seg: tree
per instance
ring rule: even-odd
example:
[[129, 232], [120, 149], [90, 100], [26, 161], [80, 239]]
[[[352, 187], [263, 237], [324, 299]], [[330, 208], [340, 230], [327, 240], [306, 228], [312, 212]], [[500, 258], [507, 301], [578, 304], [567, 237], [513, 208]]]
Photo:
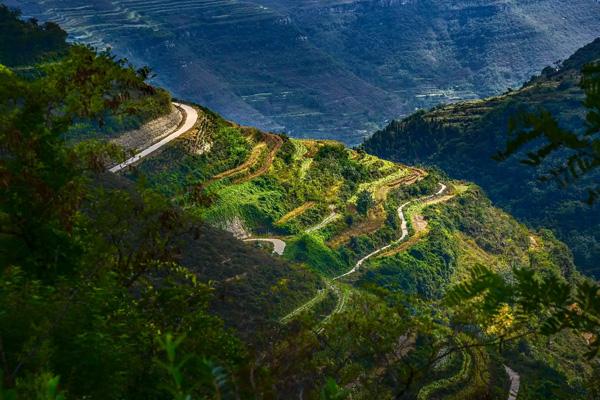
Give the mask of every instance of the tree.
[[49, 22], [40, 25], [36, 19], [22, 20], [20, 11], [8, 7], [0, 3], [0, 63], [11, 66], [24, 66], [41, 61], [41, 57], [51, 57], [64, 55], [68, 48], [68, 44], [66, 43], [67, 33], [55, 23]]
[[[33, 398], [43, 389], [59, 399], [58, 386], [74, 398], [116, 398], [143, 399], [164, 398], [164, 390], [159, 386], [168, 381], [160, 366], [151, 362], [160, 349], [155, 336], [167, 331], [178, 337], [192, 331], [203, 333], [181, 344], [185, 353], [197, 355], [185, 368], [186, 380], [202, 376], [222, 377], [221, 367], [237, 372], [245, 361], [245, 348], [223, 325], [223, 321], [207, 312], [212, 289], [198, 282], [195, 275], [175, 262], [173, 237], [183, 229], [191, 229], [189, 221], [165, 199], [141, 187], [111, 188], [99, 184], [107, 159], [123, 155], [115, 147], [95, 142], [84, 142], [76, 146], [68, 145], [65, 137], [74, 123], [87, 120], [102, 121], [105, 117], [136, 113], [130, 99], [152, 95], [153, 91], [144, 81], [148, 71], [138, 71], [107, 53], [97, 54], [89, 47], [73, 46], [64, 59], [41, 67], [37, 77], [21, 78], [6, 68], [0, 68], [0, 311], [0, 395]], [[196, 399], [213, 392], [212, 381], [191, 392]]]
[[446, 301], [470, 324], [478, 322], [492, 343], [498, 344], [531, 335], [541, 335], [550, 336], [567, 329], [574, 331], [587, 338], [590, 349], [588, 356], [592, 358], [600, 354], [600, 284], [584, 279], [571, 283], [554, 274], [543, 275], [529, 268], [516, 269], [512, 272], [515, 278], [509, 281], [499, 274], [479, 264], [470, 271], [470, 278], [452, 288], [447, 294]]
[[64, 136], [75, 121], [88, 120], [102, 121], [107, 114], [122, 115], [135, 111], [128, 108], [132, 94], [142, 91], [150, 95], [152, 91], [135, 70], [108, 53], [96, 54], [90, 47], [74, 46], [62, 61], [42, 66], [42, 76], [33, 80], [25, 80], [6, 69], [0, 72], [0, 186], [0, 242], [2, 246], [1, 260], [43, 273], [53, 274], [58, 269], [74, 269], [78, 244], [71, 239], [78, 210], [84, 197], [88, 171], [104, 171], [104, 161], [120, 154], [115, 146], [87, 142], [77, 147], [66, 146]]
[[362, 190], [358, 195], [357, 203], [356, 204], [357, 210], [359, 213], [363, 215], [367, 215], [368, 211], [373, 207], [374, 203], [373, 197], [372, 196], [370, 192], [366, 190]]
[[[525, 164], [536, 167], [540, 166], [547, 160], [549, 165], [546, 171], [542, 173], [540, 179], [544, 181], [553, 179], [566, 186], [590, 176], [593, 182], [585, 182], [588, 187], [588, 203], [593, 204], [600, 196], [600, 185], [597, 181], [597, 176], [591, 174], [600, 167], [600, 63], [593, 63], [584, 67], [582, 71], [583, 76], [580, 84], [585, 93], [586, 97], [584, 104], [588, 110], [585, 129], [581, 132], [573, 132], [562, 128], [557, 120], [546, 110], [541, 110], [537, 112], [521, 112], [511, 119], [509, 127], [509, 139], [505, 149], [494, 156], [498, 160], [505, 160], [511, 156], [525, 149], [527, 158], [520, 161]], [[560, 161], [558, 165], [550, 160], [550, 155], [555, 155]]]

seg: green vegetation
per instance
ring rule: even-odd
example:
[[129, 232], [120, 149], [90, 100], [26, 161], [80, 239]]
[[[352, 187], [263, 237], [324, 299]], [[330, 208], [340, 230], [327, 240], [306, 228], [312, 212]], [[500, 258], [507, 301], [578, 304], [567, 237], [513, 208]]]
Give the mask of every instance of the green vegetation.
[[338, 253], [328, 247], [323, 240], [319, 236], [307, 234], [303, 235], [293, 240], [288, 244], [289, 248], [286, 251], [286, 257], [297, 262], [305, 263], [324, 275], [332, 277], [344, 272], [347, 266]]
[[[511, 121], [509, 133], [511, 137], [506, 149], [496, 157], [501, 160], [505, 160], [532, 142], [544, 139], [543, 146], [527, 153], [528, 158], [521, 162], [534, 166], [539, 166], [548, 158], [560, 151], [568, 151], [560, 165], [552, 167], [541, 178], [542, 182], [553, 178], [557, 180], [564, 186], [591, 175], [600, 165], [600, 62], [584, 66], [582, 72], [581, 86], [586, 95], [584, 104], [588, 111], [586, 118], [586, 126], [584, 132], [580, 134], [562, 129], [558, 121], [547, 111], [542, 111], [538, 114], [526, 113], [520, 114]], [[589, 195], [588, 203], [593, 204], [600, 196], [600, 187], [597, 183], [591, 182], [592, 187], [588, 188]]]
[[357, 199], [356, 206], [358, 212], [363, 215], [366, 215], [371, 208], [374, 204], [373, 198], [370, 192], [365, 190], [359, 192]]
[[[594, 154], [597, 140], [597, 70], [593, 63], [600, 58], [600, 38], [581, 49], [557, 67], [549, 67], [521, 88], [489, 99], [472, 101], [437, 107], [429, 111], [420, 111], [401, 121], [393, 121], [383, 130], [376, 133], [363, 144], [364, 149], [381, 157], [439, 167], [454, 177], [473, 181], [482, 187], [494, 202], [512, 215], [537, 229], [544, 227], [552, 229], [559, 238], [569, 245], [582, 272], [592, 276], [599, 276], [597, 261], [600, 257], [600, 204], [588, 205], [586, 200], [591, 200], [598, 180], [597, 158]], [[522, 165], [521, 159], [537, 164], [543, 161], [542, 174], [552, 179], [540, 181], [540, 171], [535, 168], [527, 168]], [[511, 156], [504, 162], [497, 162], [491, 157], [506, 150], [505, 156]], [[513, 133], [509, 138], [510, 144], [507, 150], [507, 133], [511, 128]], [[560, 184], [570, 182], [567, 190]], [[523, 117], [515, 119], [516, 114]]]
[[11, 9], [4, 4], [0, 4], [0, 63], [4, 64], [11, 67], [22, 66], [28, 66], [41, 61], [50, 57], [56, 57], [64, 55], [68, 47], [66, 43], [67, 33], [54, 23], [48, 22], [41, 25], [34, 19], [24, 21], [20, 19], [20, 11]]
[[[574, 398], [584, 398], [586, 382], [591, 382], [592, 371], [580, 350], [572, 361], [568, 361], [579, 339], [571, 332], [560, 332], [566, 339], [553, 348], [521, 356], [511, 340], [502, 347], [487, 342], [487, 327], [461, 325], [445, 301], [447, 292], [465, 281], [482, 261], [510, 282], [513, 266], [563, 277], [574, 282], [580, 279], [567, 249], [548, 231], [533, 232], [493, 206], [477, 186], [452, 181], [438, 171], [410, 169], [328, 141], [296, 140], [264, 134], [226, 123], [217, 116], [204, 111], [213, 128], [201, 139], [215, 147], [218, 140], [243, 144], [245, 157], [226, 165], [228, 155], [217, 150], [196, 156], [187, 145], [199, 139], [193, 132], [137, 168], [130, 176], [148, 183], [169, 196], [189, 212], [211, 224], [240, 234], [282, 238], [287, 244], [283, 258], [304, 265], [327, 279], [335, 278], [355, 267], [357, 260], [397, 240], [401, 235], [398, 206], [438, 192], [440, 181], [449, 185], [446, 193], [428, 202], [414, 202], [404, 209], [410, 238], [366, 260], [356, 272], [334, 282], [325, 281], [320, 290], [291, 312], [285, 313], [283, 335], [277, 339], [274, 349], [265, 356], [280, 393], [295, 393], [301, 389], [314, 398], [330, 377], [358, 398], [425, 396], [464, 399], [506, 394], [503, 362], [516, 367], [522, 357], [538, 367], [518, 369], [524, 382], [542, 385], [537, 388], [524, 386], [524, 392], [539, 395], [544, 385], [553, 385]], [[439, 369], [437, 357], [447, 351], [453, 367]], [[540, 336], [524, 337], [518, 346], [537, 346]], [[399, 336], [407, 338], [404, 357], [397, 358]], [[571, 374], [574, 363], [581, 374]], [[378, 336], [377, 344], [372, 343], [373, 334]], [[330, 219], [332, 210], [339, 217]]]
[[[39, 68], [39, 76], [22, 76], [5, 67], [0, 72], [0, 398], [16, 399], [248, 399], [259, 398], [356, 399], [505, 398], [507, 381], [503, 364], [516, 368], [522, 379], [524, 398], [585, 398], [598, 392], [598, 368], [588, 359], [598, 353], [598, 286], [580, 277], [565, 246], [546, 230], [533, 232], [493, 206], [476, 185], [453, 181], [438, 171], [405, 167], [329, 141], [301, 141], [232, 124], [199, 106], [197, 126], [121, 177], [106, 173], [108, 163], [124, 158], [123, 150], [103, 141], [70, 141], [77, 123], [97, 124], [141, 111], [129, 101], [155, 95], [143, 81], [147, 76], [105, 53], [97, 54], [87, 47], [72, 46], [61, 60]], [[231, 236], [265, 236], [278, 246], [285, 242], [284, 256], [273, 256], [271, 243], [259, 249]]]
[[[93, 49], [79, 45], [70, 45], [66, 43], [67, 34], [57, 25], [51, 22], [40, 25], [34, 19], [26, 21], [20, 20], [20, 11], [11, 9], [4, 5], [0, 5], [0, 63], [12, 68], [18, 74], [27, 79], [49, 77], [41, 82], [52, 82], [57, 93], [70, 96], [64, 103], [66, 113], [83, 102], [89, 113], [80, 115], [69, 125], [69, 141], [77, 142], [87, 139], [105, 139], [122, 131], [139, 127], [144, 123], [166, 113], [170, 110], [171, 97], [165, 90], [155, 88], [144, 82], [151, 76], [151, 71], [146, 67], [136, 69], [125, 60], [116, 59], [109, 51], [97, 54]], [[111, 94], [103, 99], [97, 94], [112, 80], [115, 84]], [[74, 76], [79, 81], [70, 81]], [[103, 113], [108, 108], [111, 113]]]
[[[276, 260], [239, 243], [223, 233], [200, 225], [196, 219], [171, 205], [165, 198], [141, 186], [137, 187], [105, 173], [107, 160], [124, 156], [115, 146], [90, 141], [71, 146], [65, 136], [77, 120], [101, 121], [107, 116], [130, 112], [128, 94], [141, 88], [141, 77], [104, 54], [96, 54], [88, 48], [74, 46], [62, 60], [49, 66], [37, 79], [21, 78], [5, 68], [0, 75], [0, 249], [0, 342], [1, 374], [0, 395], [4, 398], [42, 399], [93, 398], [163, 399], [172, 397], [213, 398], [225, 393], [225, 385], [243, 399], [269, 388], [264, 373], [250, 372], [250, 346], [262, 346], [273, 321], [307, 299], [317, 288], [318, 278], [305, 269]], [[257, 338], [244, 344], [239, 338], [258, 334]], [[219, 313], [237, 322], [226, 326]]]

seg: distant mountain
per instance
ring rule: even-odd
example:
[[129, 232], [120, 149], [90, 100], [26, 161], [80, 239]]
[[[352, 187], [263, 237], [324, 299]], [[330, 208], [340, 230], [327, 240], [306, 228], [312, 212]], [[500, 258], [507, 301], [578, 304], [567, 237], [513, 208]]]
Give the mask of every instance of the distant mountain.
[[576, 52], [559, 67], [548, 67], [520, 89], [484, 100], [466, 102], [435, 108], [427, 112], [419, 112], [403, 120], [394, 121], [366, 141], [363, 148], [382, 157], [409, 163], [420, 163], [438, 166], [454, 176], [474, 181], [484, 188], [492, 200], [512, 214], [535, 227], [548, 227], [554, 229], [560, 238], [570, 246], [575, 256], [575, 260], [581, 270], [600, 278], [597, 261], [600, 257], [600, 205], [589, 206], [583, 202], [587, 197], [585, 185], [568, 187], [568, 191], [552, 183], [542, 183], [537, 180], [537, 172], [518, 163], [516, 157], [500, 164], [490, 158], [506, 144], [509, 117], [522, 109], [546, 108], [559, 118], [560, 123], [566, 128], [577, 129], [583, 125], [585, 113], [582, 103], [583, 93], [579, 86], [581, 68], [584, 64], [600, 59], [600, 38]]
[[158, 75], [157, 81], [171, 90], [175, 96], [195, 100], [239, 122], [273, 130], [284, 130], [295, 136], [341, 139], [348, 144], [355, 144], [391, 116], [406, 115], [418, 108], [428, 107], [438, 103], [492, 95], [510, 86], [519, 85], [539, 69], [569, 55], [600, 33], [600, 4], [594, 0], [534, 0], [527, 1], [487, 0], [466, 1], [430, 0], [388, 0], [368, 1], [346, 0], [234, 0], [222, 1], [190, 0], [182, 2], [158, 0], [85, 1], [81, 0], [8, 0], [8, 4], [20, 6], [30, 16], [59, 22], [70, 34], [72, 39], [102, 47], [111, 45], [118, 54], [154, 68]]

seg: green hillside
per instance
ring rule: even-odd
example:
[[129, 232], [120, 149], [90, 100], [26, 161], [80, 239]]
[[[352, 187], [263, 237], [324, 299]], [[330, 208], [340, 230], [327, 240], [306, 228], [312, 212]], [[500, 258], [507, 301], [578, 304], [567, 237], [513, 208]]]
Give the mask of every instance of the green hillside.
[[[421, 111], [401, 121], [394, 121], [385, 129], [376, 133], [364, 143], [364, 149], [385, 158], [411, 163], [437, 166], [453, 176], [474, 181], [482, 187], [493, 201], [508, 212], [536, 228], [545, 227], [553, 229], [559, 238], [567, 243], [575, 255], [576, 264], [587, 274], [599, 276], [597, 261], [600, 257], [600, 204], [592, 207], [585, 204], [587, 182], [584, 181], [565, 190], [552, 182], [539, 182], [535, 170], [524, 167], [517, 161], [523, 157], [519, 154], [503, 164], [492, 160], [492, 155], [505, 148], [509, 118], [520, 110], [535, 110], [542, 107], [556, 115], [564, 128], [579, 130], [583, 125], [585, 118], [585, 110], [582, 104], [584, 96], [579, 84], [582, 65], [600, 59], [600, 38], [578, 51], [558, 68], [549, 67], [520, 89], [509, 91], [503, 95], [483, 100], [464, 102], [436, 108], [426, 112]], [[587, 181], [593, 181], [598, 176], [591, 176]]]
[[268, 347], [278, 335], [278, 319], [309, 299], [322, 285], [317, 275], [305, 268], [267, 255], [202, 222], [152, 190], [105, 171], [108, 160], [123, 158], [124, 152], [111, 143], [96, 140], [72, 141], [83, 123], [101, 125], [107, 118], [138, 117], [136, 106], [154, 93], [138, 72], [105, 53], [98, 54], [86, 47], [72, 46], [59, 60], [33, 68], [40, 73], [21, 75], [21, 69], [0, 68], [0, 338], [0, 399], [161, 399], [174, 397], [182, 382], [175, 378], [176, 368], [184, 368], [199, 399], [229, 390], [235, 380], [237, 396], [248, 398], [260, 390], [268, 391], [269, 371], [252, 371], [255, 352]]
[[55, 61], [31, 68], [36, 74], [22, 74], [22, 69], [0, 68], [0, 399], [158, 399], [188, 400], [197, 399], [505, 399], [510, 391], [518, 391], [519, 399], [590, 399], [599, 393], [600, 288], [577, 272], [568, 248], [548, 230], [531, 230], [491, 203], [479, 187], [435, 170], [391, 162], [333, 141], [293, 139], [230, 122], [200, 105], [176, 105], [184, 120], [149, 139], [152, 144], [141, 151], [127, 139], [140, 134], [137, 130], [99, 130], [110, 119], [150, 117], [139, 104], [161, 95], [146, 83], [147, 73], [90, 48], [74, 45]]
[[[510, 215], [494, 207], [477, 186], [450, 178], [434, 170], [426, 170], [386, 161], [331, 141], [292, 139], [229, 123], [209, 111], [198, 107], [202, 123], [162, 151], [126, 174], [171, 198], [177, 205], [211, 225], [229, 230], [240, 238], [283, 240], [286, 244], [283, 258], [307, 267], [320, 276], [323, 282], [311, 299], [283, 317], [281, 321], [292, 329], [268, 356], [280, 393], [318, 389], [316, 370], [323, 369], [342, 386], [349, 387], [356, 398], [389, 397], [402, 391], [407, 397], [436, 398], [442, 393], [462, 399], [502, 395], [505, 382], [502, 363], [520, 365], [526, 358], [529, 365], [521, 370], [522, 391], [532, 398], [547, 394], [546, 385], [552, 385], [555, 394], [548, 398], [585, 397], [585, 382], [593, 371], [584, 359], [581, 338], [565, 333], [554, 347], [524, 354], [522, 346], [539, 346], [537, 337], [511, 343], [501, 351], [492, 347], [454, 355], [442, 364], [418, 369], [429, 356], [427, 352], [448, 344], [446, 335], [469, 342], [482, 339], [443, 321], [453, 314], [441, 302], [448, 288], [466, 279], [474, 267], [482, 264], [507, 277], [518, 267], [574, 282], [580, 279], [567, 248], [547, 230], [533, 231], [516, 222]], [[398, 339], [409, 332], [424, 348], [411, 341], [409, 359], [382, 367], [382, 353], [390, 352]], [[441, 339], [419, 323], [430, 311], [437, 315], [434, 327], [443, 331]], [[395, 373], [404, 379], [411, 367], [425, 374], [408, 383], [391, 380]], [[382, 335], [376, 345], [360, 348], [374, 331]], [[402, 209], [409, 233], [403, 238], [399, 207], [407, 203]], [[262, 242], [248, 243], [271, 253], [273, 244]], [[409, 320], [402, 318], [403, 313], [414, 313]], [[574, 355], [575, 365], [565, 361]], [[462, 375], [455, 375], [462, 362]]]

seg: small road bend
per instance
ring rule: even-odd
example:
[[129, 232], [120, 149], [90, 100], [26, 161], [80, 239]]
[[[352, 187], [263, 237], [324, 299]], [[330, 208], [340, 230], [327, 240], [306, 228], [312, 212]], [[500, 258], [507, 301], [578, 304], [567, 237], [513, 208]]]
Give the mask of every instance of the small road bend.
[[117, 173], [142, 160], [153, 153], [190, 130], [194, 127], [198, 119], [198, 112], [192, 107], [184, 104], [176, 103], [172, 103], [182, 111], [184, 115], [184, 122], [178, 126], [175, 131], [169, 134], [161, 140], [136, 154], [127, 160], [109, 169], [110, 172]]

